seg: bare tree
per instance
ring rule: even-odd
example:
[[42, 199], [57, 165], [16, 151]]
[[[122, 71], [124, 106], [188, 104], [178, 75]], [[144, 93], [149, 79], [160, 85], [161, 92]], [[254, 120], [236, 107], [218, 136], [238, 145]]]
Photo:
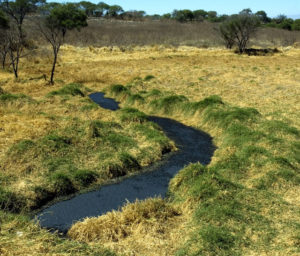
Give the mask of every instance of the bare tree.
[[6, 39], [6, 43], [4, 48], [3, 55], [6, 59], [7, 53], [10, 57], [10, 63], [13, 69], [14, 74], [17, 79], [18, 77], [19, 63], [23, 53], [24, 49], [26, 46], [25, 34], [23, 30], [23, 23], [25, 18], [28, 13], [33, 12], [36, 8], [37, 3], [43, 2], [43, 0], [14, 0], [16, 1], [9, 0], [5, 0], [1, 2], [0, 7], [5, 14], [10, 18], [10, 27], [8, 31], [7, 30], [5, 35]]

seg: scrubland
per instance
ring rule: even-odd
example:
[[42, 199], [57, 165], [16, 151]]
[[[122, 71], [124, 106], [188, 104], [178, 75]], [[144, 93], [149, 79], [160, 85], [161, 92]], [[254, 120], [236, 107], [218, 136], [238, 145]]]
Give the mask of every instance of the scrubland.
[[[128, 255], [299, 255], [300, 233], [299, 163], [300, 147], [300, 50], [295, 47], [279, 47], [281, 52], [272, 56], [253, 56], [237, 55], [230, 51], [218, 48], [174, 47], [169, 46], [79, 47], [66, 45], [62, 49], [57, 69], [55, 86], [49, 86], [43, 77], [49, 73], [50, 50], [42, 47], [22, 62], [19, 80], [13, 80], [13, 74], [0, 70], [0, 85], [3, 91], [0, 97], [0, 169], [1, 179], [0, 202], [3, 209], [0, 214], [0, 252], [5, 255], [112, 255], [116, 253]], [[205, 167], [198, 163], [187, 166], [171, 180], [167, 199], [157, 198], [126, 205], [118, 211], [74, 224], [66, 239], [41, 229], [29, 219], [29, 213], [54, 199], [88, 189], [139, 171], [142, 167], [160, 159], [163, 152], [177, 149], [163, 134], [159, 128], [146, 120], [147, 114], [166, 116], [205, 131], [212, 135], [217, 149], [211, 163]], [[122, 110], [115, 112], [102, 109], [90, 101], [86, 95], [97, 91], [104, 91], [121, 102]]]

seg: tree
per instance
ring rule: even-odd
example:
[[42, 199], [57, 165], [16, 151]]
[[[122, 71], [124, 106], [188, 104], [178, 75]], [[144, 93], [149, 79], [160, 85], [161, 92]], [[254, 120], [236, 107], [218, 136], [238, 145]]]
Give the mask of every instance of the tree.
[[8, 44], [7, 35], [7, 31], [9, 28], [9, 21], [8, 19], [2, 11], [0, 9], [0, 53], [2, 65], [3, 70], [5, 67], [6, 57], [8, 53]]
[[82, 1], [80, 2], [79, 3], [79, 7], [85, 12], [87, 16], [94, 16], [95, 14], [96, 8], [97, 10], [97, 5], [87, 1]]
[[292, 28], [294, 22], [293, 19], [286, 19], [282, 21], [279, 25], [280, 28], [288, 30], [290, 30], [291, 32]]
[[268, 23], [272, 20], [266, 15], [268, 14], [264, 11], [259, 11], [254, 14], [259, 18], [262, 23]]
[[272, 20], [274, 20], [276, 24], [281, 24], [285, 19], [286, 21], [287, 17], [288, 16], [282, 14], [278, 15], [275, 19]]
[[115, 18], [122, 14], [124, 11], [121, 6], [117, 5], [114, 5], [110, 6], [106, 15], [109, 17], [114, 18]]
[[103, 2], [99, 2], [97, 5], [97, 10], [96, 8], [97, 16], [99, 16], [100, 17], [106, 15], [110, 7], [111, 6]]
[[237, 44], [240, 53], [244, 52], [249, 41], [251, 36], [255, 33], [257, 29], [260, 24], [259, 20], [256, 15], [243, 13], [238, 15], [233, 15], [227, 20], [221, 24], [220, 29], [220, 33], [226, 44], [230, 45], [232, 44], [234, 39], [234, 44]]
[[202, 21], [207, 18], [208, 13], [204, 10], [200, 9], [201, 10], [196, 10], [193, 12], [194, 18], [196, 21]]
[[294, 30], [300, 31], [300, 19], [296, 19], [298, 20], [295, 20], [293, 25], [292, 28]]
[[184, 22], [191, 21], [194, 19], [194, 15], [192, 11], [187, 9], [183, 10], [174, 10], [172, 14], [172, 17], [176, 20], [180, 22]]
[[23, 30], [23, 23], [25, 18], [28, 13], [34, 12], [37, 8], [37, 4], [42, 4], [45, 0], [4, 0], [0, 6], [2, 10], [6, 15], [10, 17], [11, 21], [10, 28], [6, 35], [6, 39], [8, 44], [8, 52], [15, 77], [18, 78], [19, 62], [22, 56], [24, 48], [26, 47], [25, 34]]
[[9, 27], [9, 23], [8, 19], [2, 11], [0, 9], [0, 29], [7, 29]]
[[87, 15], [81, 10], [77, 8], [75, 4], [68, 3], [63, 5], [55, 6], [46, 17], [42, 25], [40, 23], [39, 27], [46, 40], [51, 44], [53, 52], [53, 62], [51, 72], [50, 83], [54, 85], [54, 74], [58, 55], [61, 45], [63, 45], [64, 41], [67, 31], [75, 29], [79, 29], [83, 27], [87, 26]]

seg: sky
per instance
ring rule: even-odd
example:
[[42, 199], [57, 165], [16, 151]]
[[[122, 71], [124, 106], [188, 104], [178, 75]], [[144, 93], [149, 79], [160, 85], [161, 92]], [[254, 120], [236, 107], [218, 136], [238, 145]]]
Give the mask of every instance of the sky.
[[[257, 11], [262, 10], [266, 11], [269, 17], [275, 17], [280, 14], [284, 14], [292, 18], [300, 18], [300, 0], [98, 0], [89, 0], [92, 2], [97, 3], [102, 1], [110, 5], [116, 4], [122, 6], [125, 11], [132, 10], [144, 10], [148, 14], [162, 14], [171, 12], [175, 9], [191, 9], [189, 10], [203, 9], [207, 11], [211, 10], [216, 11], [220, 14], [230, 14], [237, 13], [243, 9], [247, 8], [251, 8], [253, 12]], [[68, 0], [71, 2], [73, 0]]]

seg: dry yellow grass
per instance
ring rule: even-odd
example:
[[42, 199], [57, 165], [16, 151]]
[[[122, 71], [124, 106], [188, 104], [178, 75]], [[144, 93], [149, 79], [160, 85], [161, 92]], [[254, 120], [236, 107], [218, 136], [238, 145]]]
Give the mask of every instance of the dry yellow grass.
[[[220, 95], [224, 100], [236, 105], [254, 107], [270, 118], [275, 117], [280, 118], [300, 128], [299, 113], [300, 50], [292, 47], [281, 49], [283, 53], [266, 57], [254, 56], [240, 56], [226, 50], [218, 49], [201, 49], [190, 47], [168, 48], [161, 46], [128, 48], [124, 53], [117, 47], [103, 48], [63, 46], [56, 75], [57, 80], [62, 80], [66, 82], [82, 82], [98, 91], [109, 84], [118, 83], [123, 84], [138, 76], [143, 77], [150, 74], [158, 78], [154, 82], [144, 86], [167, 90], [171, 90], [187, 96], [192, 100], [198, 100], [213, 94]], [[40, 57], [31, 58], [32, 63], [24, 64], [25, 60], [23, 60], [20, 77], [28, 80], [20, 82], [13, 82], [11, 74], [0, 72], [0, 78], [3, 88], [13, 92], [22, 92], [37, 97], [52, 89], [45, 86], [43, 81], [32, 81], [27, 78], [35, 78], [48, 73], [50, 66]], [[40, 63], [34, 65], [34, 60], [38, 58]]]
[[[214, 94], [220, 95], [224, 101], [236, 106], [257, 108], [267, 119], [282, 120], [300, 129], [300, 49], [292, 48], [282, 48], [282, 53], [273, 56], [259, 57], [240, 56], [224, 49], [201, 49], [189, 47], [169, 48], [159, 46], [127, 48], [125, 52], [116, 47], [104, 48], [63, 46], [56, 75], [57, 82], [55, 86], [47, 86], [43, 79], [31, 80], [49, 72], [50, 67], [41, 56], [31, 58], [29, 62], [21, 61], [20, 81], [13, 81], [12, 74], [0, 71], [0, 85], [3, 89], [12, 93], [23, 93], [29, 95], [37, 100], [42, 100], [45, 94], [70, 82], [79, 82], [99, 92], [111, 84], [126, 84], [136, 77], [155, 76], [153, 80], [140, 84], [141, 89], [150, 89], [155, 88], [164, 91], [172, 91], [186, 96], [192, 101], [197, 101]], [[142, 224], [132, 220], [127, 226], [122, 222], [126, 216], [133, 217], [142, 202], [127, 206], [122, 212], [113, 212], [96, 220], [100, 226], [104, 223], [113, 223], [121, 225], [115, 228], [106, 228], [105, 235], [109, 234], [125, 225], [126, 230], [131, 230], [127, 236], [118, 237], [117, 242], [110, 237], [105, 236], [96, 240], [119, 252], [129, 255], [171, 255], [183, 242], [181, 235], [188, 223], [190, 207], [186, 207], [180, 216], [171, 217], [164, 223], [157, 222], [154, 226], [149, 220]], [[69, 112], [68, 108], [56, 107], [56, 101], [44, 104], [43, 109], [36, 109], [33, 105], [25, 104], [21, 106], [16, 105], [0, 106], [0, 158], [4, 153], [14, 142], [27, 138], [32, 139], [42, 136], [59, 125], [63, 125], [36, 114], [40, 111], [57, 114], [63, 111], [75, 117], [79, 112]], [[299, 204], [299, 189], [295, 187], [286, 188], [284, 199], [296, 206]], [[194, 117], [187, 118], [180, 114], [172, 116], [185, 124], [199, 127], [199, 119]], [[103, 110], [98, 110], [91, 113], [92, 118], [111, 119], [108, 113]], [[231, 153], [235, 150], [227, 148], [217, 152], [213, 159], [212, 164], [223, 155]], [[90, 232], [90, 219], [84, 222], [76, 224], [86, 232]], [[218, 141], [219, 130], [208, 131], [215, 136], [216, 145], [222, 142]], [[36, 246], [36, 242], [26, 239], [26, 249]], [[73, 233], [70, 230], [70, 236], [83, 241], [89, 241]], [[262, 174], [253, 169], [252, 178], [258, 178]], [[284, 238], [284, 243], [288, 245], [289, 235]], [[248, 251], [249, 255], [258, 255], [257, 252]], [[20, 182], [17, 187], [21, 190], [24, 183]], [[80, 115], [84, 120], [90, 117]], [[245, 183], [251, 188], [251, 183]], [[20, 244], [20, 238], [15, 238]], [[81, 105], [79, 101], [73, 103]], [[88, 244], [95, 245], [95, 241]], [[130, 209], [129, 214], [125, 209]], [[161, 227], [163, 232], [158, 232]]]
[[155, 198], [124, 205], [120, 211], [116, 211], [110, 212], [98, 218], [88, 218], [81, 222], [74, 224], [67, 234], [73, 239], [91, 244], [103, 244], [105, 247], [110, 248], [119, 253], [127, 255], [173, 255], [187, 237], [187, 231], [186, 227], [189, 218], [188, 211], [180, 211], [178, 207], [174, 208], [174, 206], [167, 203], [163, 200], [159, 198]]

